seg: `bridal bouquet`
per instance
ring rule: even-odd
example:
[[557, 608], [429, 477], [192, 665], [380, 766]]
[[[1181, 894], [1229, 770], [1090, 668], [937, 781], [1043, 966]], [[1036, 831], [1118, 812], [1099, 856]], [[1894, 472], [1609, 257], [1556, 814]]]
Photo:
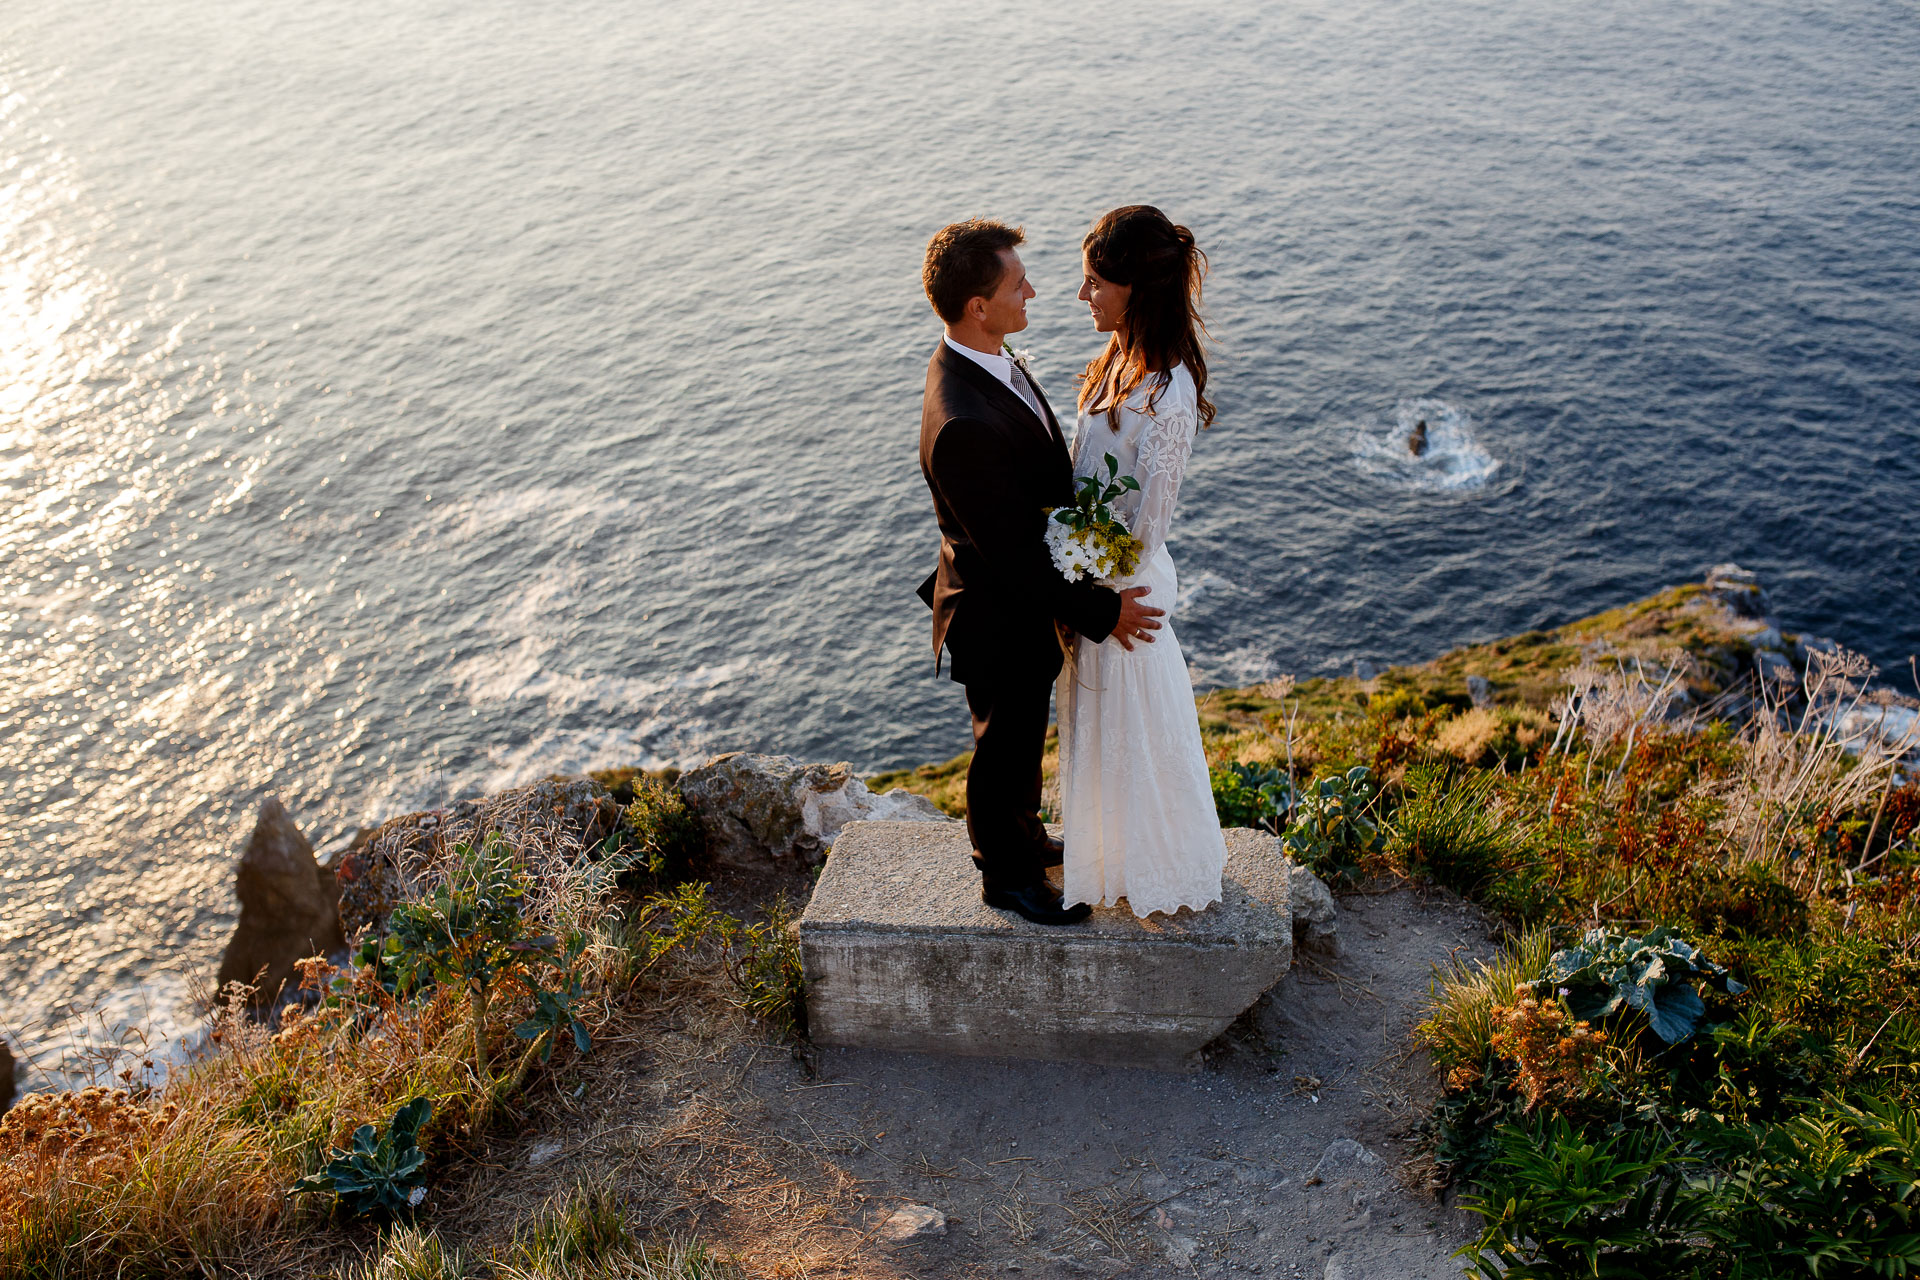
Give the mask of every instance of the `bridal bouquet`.
[[1132, 574], [1138, 566], [1139, 544], [1107, 505], [1128, 491], [1139, 492], [1140, 486], [1133, 476], [1119, 476], [1117, 459], [1109, 453], [1104, 456], [1107, 474], [1105, 481], [1094, 475], [1079, 480], [1074, 505], [1047, 509], [1046, 538], [1053, 564], [1072, 583], [1090, 575], [1105, 584]]

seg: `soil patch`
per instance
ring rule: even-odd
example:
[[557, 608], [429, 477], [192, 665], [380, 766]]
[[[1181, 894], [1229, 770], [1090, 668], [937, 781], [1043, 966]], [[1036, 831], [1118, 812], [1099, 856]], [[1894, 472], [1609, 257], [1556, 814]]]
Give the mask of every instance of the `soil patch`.
[[798, 1059], [724, 1004], [717, 984], [690, 976], [668, 993], [656, 1024], [603, 1045], [576, 1091], [544, 1100], [521, 1137], [495, 1139], [465, 1184], [449, 1189], [437, 1215], [444, 1234], [483, 1245], [508, 1231], [513, 1213], [582, 1180], [605, 1179], [619, 1187], [637, 1226], [699, 1238], [752, 1276], [1296, 1276], [1311, 1280], [1390, 1280], [1459, 1275], [1453, 1252], [1472, 1235], [1475, 1219], [1436, 1200], [1411, 1140], [1436, 1088], [1408, 1038], [1434, 967], [1458, 952], [1480, 957], [1493, 950], [1486, 917], [1452, 896], [1401, 888], [1341, 900], [1339, 959], [1301, 956], [1293, 972], [1190, 1073], [835, 1049]]

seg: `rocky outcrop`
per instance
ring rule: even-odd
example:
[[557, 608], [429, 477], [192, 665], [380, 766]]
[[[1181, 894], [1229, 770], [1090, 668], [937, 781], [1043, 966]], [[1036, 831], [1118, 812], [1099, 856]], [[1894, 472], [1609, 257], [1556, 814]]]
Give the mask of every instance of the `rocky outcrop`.
[[[1754, 572], [1732, 563], [1721, 563], [1706, 570], [1703, 590], [1689, 606], [1706, 614], [1711, 630], [1729, 641], [1695, 651], [1697, 670], [1702, 677], [1688, 698], [1676, 697], [1667, 710], [1667, 719], [1690, 721], [1702, 705], [1716, 718], [1740, 724], [1767, 705], [1794, 699], [1810, 650], [1833, 644], [1815, 636], [1807, 646], [1801, 637], [1788, 636], [1772, 612], [1772, 600]], [[1648, 671], [1653, 680], [1663, 677], [1664, 671]]]
[[1704, 585], [1708, 595], [1739, 617], [1762, 620], [1770, 619], [1772, 612], [1770, 597], [1759, 582], [1757, 574], [1732, 563], [1723, 563], [1708, 569]]
[[237, 981], [255, 988], [254, 1003], [271, 1003], [293, 976], [293, 964], [301, 958], [343, 950], [346, 944], [337, 906], [338, 894], [333, 875], [319, 868], [311, 845], [278, 799], [270, 796], [262, 802], [255, 825], [236, 869], [235, 887], [241, 906], [239, 919], [218, 971], [218, 986]]
[[1329, 887], [1308, 869], [1296, 863], [1289, 863], [1289, 883], [1294, 949], [1337, 957], [1339, 950], [1337, 906]]
[[553, 777], [481, 799], [459, 801], [444, 808], [412, 812], [355, 832], [351, 839], [329, 843], [325, 863], [338, 884], [341, 920], [348, 934], [383, 920], [409, 893], [408, 874], [429, 865], [456, 843], [480, 841], [496, 833], [522, 846], [533, 844], [562, 859], [589, 855], [616, 830], [621, 810], [604, 787], [586, 777]]
[[863, 820], [910, 821], [953, 821], [928, 799], [898, 788], [876, 796], [847, 764], [803, 764], [790, 757], [731, 752], [681, 776], [678, 785], [689, 810], [704, 831], [709, 855], [718, 866], [751, 871], [806, 868], [822, 862], [836, 837], [848, 823]]

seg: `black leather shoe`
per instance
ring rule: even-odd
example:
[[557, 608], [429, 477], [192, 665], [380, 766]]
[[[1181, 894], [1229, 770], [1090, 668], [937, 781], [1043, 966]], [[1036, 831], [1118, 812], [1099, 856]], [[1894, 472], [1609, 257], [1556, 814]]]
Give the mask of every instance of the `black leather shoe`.
[[[1044, 870], [1063, 866], [1064, 854], [1064, 844], [1062, 840], [1051, 836], [1046, 836], [1036, 852], [1034, 865]], [[971, 855], [976, 868], [985, 873], [985, 862], [977, 852]]]
[[1092, 910], [1088, 904], [1065, 905], [1060, 893], [1045, 883], [1008, 887], [983, 883], [983, 902], [990, 907], [1013, 912], [1034, 923], [1042, 925], [1067, 925], [1082, 922], [1090, 916]]

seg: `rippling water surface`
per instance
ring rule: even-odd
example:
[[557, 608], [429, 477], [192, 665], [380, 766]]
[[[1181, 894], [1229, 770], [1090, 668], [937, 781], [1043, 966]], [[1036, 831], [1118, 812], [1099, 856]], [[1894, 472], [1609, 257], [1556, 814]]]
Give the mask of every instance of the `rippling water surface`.
[[[1193, 593], [1181, 625], [1201, 683], [1424, 657], [1452, 643], [1576, 617], [1734, 558], [1763, 572], [1790, 624], [1846, 638], [1890, 665], [1920, 646], [1920, 288], [1920, 30], [1911, 5], [1329, 3], [902, 6], [208, 0], [41, 0], [0, 10], [0, 1012], [30, 1047], [66, 1007], [115, 994], [167, 1004], [216, 957], [231, 918], [228, 862], [262, 793], [280, 793], [316, 840], [383, 814], [558, 771], [761, 747], [882, 767], [949, 755], [966, 744], [958, 689], [932, 678], [917, 584], [935, 538], [915, 458], [919, 386], [935, 332], [916, 282], [921, 245], [941, 222], [979, 211], [1024, 222], [1037, 298], [1027, 339], [1057, 401], [1096, 343], [1073, 296], [1079, 233], [1105, 206], [1149, 199], [1194, 226], [1209, 253], [1219, 422], [1195, 456], [1174, 548]], [[1410, 412], [1446, 439], [1420, 467], [1392, 451]]]

